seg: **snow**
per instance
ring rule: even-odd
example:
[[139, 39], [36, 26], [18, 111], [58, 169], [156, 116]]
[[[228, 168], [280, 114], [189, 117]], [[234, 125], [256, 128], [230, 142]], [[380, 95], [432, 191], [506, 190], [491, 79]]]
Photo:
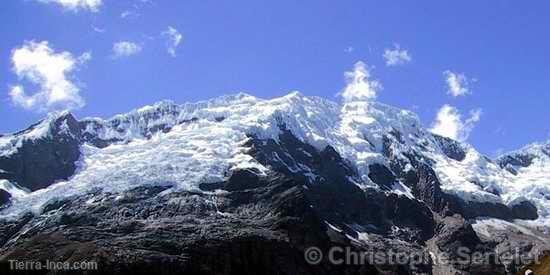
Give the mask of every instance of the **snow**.
[[19, 187], [6, 180], [0, 180], [0, 189], [2, 189], [8, 192], [14, 198], [23, 198], [27, 196], [29, 192], [29, 191]]
[[[346, 236], [350, 239], [359, 243], [363, 243], [371, 241], [370, 240], [369, 233], [367, 232], [366, 228], [358, 224], [354, 223], [355, 224], [346, 224], [357, 236], [357, 238], [355, 238], [350, 235], [346, 234]], [[367, 227], [368, 228], [372, 230], [378, 230], [378, 228], [372, 224], [368, 224]]]
[[436, 162], [433, 167], [437, 174], [442, 184], [443, 191], [457, 195], [466, 200], [471, 201], [478, 201], [498, 203], [504, 203], [501, 197], [492, 193], [491, 191], [501, 193], [503, 192], [502, 185], [508, 184], [507, 173], [496, 164], [487, 159], [470, 146], [467, 146], [465, 160], [459, 161], [447, 157], [436, 150], [432, 150], [424, 153]]
[[334, 231], [339, 233], [343, 232], [343, 230], [333, 225], [327, 221], [325, 221], [325, 223], [328, 227]]
[[414, 195], [412, 193], [411, 189], [402, 183], [398, 181], [396, 182], [394, 182], [392, 188], [393, 186], [393, 191], [399, 195], [405, 196], [411, 199], [415, 199]]
[[434, 168], [442, 184], [443, 191], [457, 195], [469, 201], [498, 202], [511, 206], [526, 200], [534, 203], [537, 207], [539, 216], [538, 224], [550, 228], [550, 155], [544, 153], [545, 145], [533, 144], [519, 151], [530, 154], [535, 156], [531, 165], [527, 167], [514, 167], [519, 175], [514, 175], [482, 155], [470, 146], [468, 146], [466, 157], [462, 162], [447, 158], [436, 151], [425, 153], [436, 162]]
[[[49, 200], [77, 195], [98, 189], [110, 192], [121, 192], [140, 185], [170, 184], [174, 186], [173, 190], [198, 190], [199, 183], [221, 181], [227, 178], [234, 169], [254, 168], [264, 174], [268, 170], [247, 154], [246, 142], [250, 135], [278, 140], [282, 123], [298, 138], [322, 151], [328, 144], [357, 167], [359, 178], [349, 178], [360, 188], [379, 188], [368, 178], [369, 166], [374, 163], [389, 164], [384, 151], [390, 149], [392, 157], [406, 160], [403, 153], [415, 151], [433, 161], [433, 167], [442, 184], [443, 190], [468, 200], [505, 203], [511, 205], [526, 199], [535, 202], [541, 216], [540, 223], [550, 226], [550, 176], [550, 156], [541, 153], [531, 166], [518, 169], [518, 176], [513, 175], [476, 151], [473, 147], [465, 144], [466, 156], [464, 160], [457, 161], [446, 156], [431, 133], [423, 128], [417, 115], [411, 112], [372, 101], [354, 101], [341, 104], [317, 97], [309, 97], [296, 92], [286, 96], [266, 100], [242, 93], [194, 103], [177, 104], [165, 101], [105, 120], [98, 118], [86, 118], [81, 121], [86, 124], [85, 132], [104, 140], [121, 141], [102, 149], [83, 144], [77, 172], [71, 179], [53, 185], [46, 189], [14, 196], [13, 206], [3, 211], [0, 216], [14, 216], [26, 211], [37, 211]], [[21, 134], [0, 137], [0, 155], [9, 154], [24, 140], [41, 138], [48, 135], [52, 119], [56, 115], [51, 115], [45, 120]], [[414, 198], [408, 187], [399, 182], [393, 185], [393, 192]], [[288, 169], [305, 172], [313, 180], [316, 175], [310, 172], [309, 167], [294, 165]], [[171, 128], [167, 133], [152, 130], [159, 126]], [[389, 148], [385, 148], [385, 140], [392, 141]], [[406, 169], [411, 169], [410, 163], [406, 163]]]
[[496, 233], [500, 231], [510, 231], [515, 232], [520, 234], [532, 236], [538, 238], [542, 241], [545, 241], [545, 239], [538, 236], [538, 232], [532, 230], [532, 229], [521, 224], [498, 219], [492, 218], [477, 218], [472, 224], [473, 229], [479, 234], [491, 238]]

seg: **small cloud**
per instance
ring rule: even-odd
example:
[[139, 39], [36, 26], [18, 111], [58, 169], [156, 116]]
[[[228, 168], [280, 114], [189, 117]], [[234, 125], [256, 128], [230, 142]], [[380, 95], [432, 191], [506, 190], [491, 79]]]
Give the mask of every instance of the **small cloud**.
[[140, 14], [138, 12], [131, 10], [126, 10], [120, 14], [120, 18], [123, 19], [128, 19], [135, 18], [139, 17]]
[[467, 140], [470, 134], [474, 128], [477, 122], [479, 122], [482, 113], [481, 109], [478, 109], [470, 111], [470, 117], [464, 121], [462, 120], [462, 116], [458, 110], [458, 109], [445, 103], [439, 110], [435, 121], [432, 126], [433, 127], [429, 130], [433, 133], [463, 142]]
[[100, 33], [104, 33], [106, 30], [104, 28], [100, 28], [93, 25], [92, 26], [92, 30], [95, 32]]
[[367, 101], [375, 99], [378, 91], [382, 90], [382, 86], [379, 81], [370, 79], [370, 70], [364, 62], [358, 61], [354, 66], [354, 70], [350, 72], [346, 72], [345, 75], [347, 85], [343, 91], [340, 94], [345, 102], [362, 101]]
[[142, 37], [143, 38], [148, 40], [152, 40], [151, 41], [156, 39], [155, 37], [147, 34], [142, 33], [141, 35]]
[[167, 30], [161, 33], [162, 36], [167, 38], [167, 52], [173, 57], [177, 56], [176, 55], [176, 49], [182, 41], [183, 37], [179, 31], [172, 27], [170, 25]]
[[355, 51], [355, 48], [351, 46], [349, 46], [343, 50], [347, 53], [351, 53], [351, 52]]
[[84, 64], [88, 62], [92, 59], [92, 53], [89, 51], [87, 51], [80, 55], [77, 60], [79, 64]]
[[469, 82], [467, 78], [464, 74], [460, 73], [455, 73], [448, 70], [447, 70], [442, 74], [444, 74], [448, 88], [447, 93], [453, 96], [454, 97], [463, 96], [468, 94], [471, 93], [468, 86]]
[[500, 126], [496, 128], [494, 132], [495, 134], [500, 135], [505, 135], [506, 133], [505, 129], [501, 126]]
[[412, 59], [411, 55], [409, 54], [407, 50], [401, 49], [399, 45], [395, 44], [393, 49], [385, 49], [383, 56], [386, 61], [386, 65], [389, 66], [403, 65], [404, 64], [409, 63]]
[[122, 41], [114, 43], [113, 48], [113, 57], [116, 58], [126, 57], [131, 56], [137, 54], [142, 51], [142, 47], [138, 44], [132, 42], [126, 41]]
[[53, 109], [70, 109], [82, 107], [85, 103], [83, 98], [79, 94], [80, 90], [71, 80], [71, 75], [78, 67], [82, 62], [88, 61], [91, 57], [91, 53], [88, 52], [75, 59], [71, 53], [65, 51], [56, 53], [49, 45], [47, 41], [43, 41], [39, 43], [31, 41], [12, 51], [11, 60], [13, 65], [12, 69], [17, 76], [39, 86], [39, 90], [31, 95], [27, 94], [23, 85], [18, 85], [12, 86], [9, 95], [13, 103], [17, 106], [27, 109], [32, 109], [38, 111], [47, 111]]
[[54, 3], [60, 5], [64, 8], [75, 12], [82, 9], [83, 10], [88, 10], [92, 12], [97, 12], [102, 4], [102, 0], [36, 0], [43, 3]]

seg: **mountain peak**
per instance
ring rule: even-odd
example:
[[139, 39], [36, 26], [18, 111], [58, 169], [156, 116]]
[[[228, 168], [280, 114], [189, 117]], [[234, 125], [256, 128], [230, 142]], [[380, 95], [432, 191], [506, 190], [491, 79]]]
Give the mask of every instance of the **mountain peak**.
[[48, 113], [45, 118], [33, 124], [24, 130], [13, 133], [0, 136], [0, 156], [8, 155], [17, 152], [18, 148], [22, 146], [23, 142], [32, 142], [36, 140], [47, 138], [51, 138], [54, 133], [59, 130], [58, 127], [65, 121], [76, 122], [76, 120], [70, 111], [67, 110]]

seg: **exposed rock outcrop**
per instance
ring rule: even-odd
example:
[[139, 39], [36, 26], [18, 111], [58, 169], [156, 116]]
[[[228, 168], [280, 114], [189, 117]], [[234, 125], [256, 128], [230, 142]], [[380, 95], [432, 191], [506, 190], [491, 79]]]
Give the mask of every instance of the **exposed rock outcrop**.
[[445, 137], [436, 134], [432, 134], [441, 149], [446, 156], [457, 161], [463, 161], [466, 156], [466, 154], [465, 150], [462, 145], [458, 142], [449, 138]]
[[0, 189], [0, 209], [4, 208], [5, 207], [9, 204], [11, 196], [11, 194], [6, 191], [2, 189]]
[[69, 113], [65, 113], [50, 122], [48, 126], [40, 125], [46, 122], [41, 122], [22, 132], [29, 132], [35, 130], [36, 127], [49, 127], [45, 131], [46, 135], [32, 139], [21, 139], [21, 144], [15, 153], [5, 156], [0, 156], [0, 170], [4, 170], [0, 175], [0, 179], [6, 179], [18, 183], [18, 185], [33, 191], [47, 187], [57, 181], [66, 179], [72, 175], [76, 168], [76, 162], [79, 158], [80, 154], [80, 130], [77, 120]]

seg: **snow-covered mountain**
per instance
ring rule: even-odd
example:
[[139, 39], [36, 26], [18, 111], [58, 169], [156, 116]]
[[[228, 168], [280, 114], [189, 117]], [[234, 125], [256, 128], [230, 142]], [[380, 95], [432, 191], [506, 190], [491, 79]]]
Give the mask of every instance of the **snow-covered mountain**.
[[[321, 98], [303, 96], [298, 92], [283, 97], [269, 100], [260, 99], [246, 94], [217, 98], [209, 101], [179, 105], [165, 101], [105, 120], [97, 118], [87, 118], [79, 122], [82, 132], [77, 134], [83, 141], [77, 172], [67, 181], [62, 181], [37, 194], [16, 192], [13, 199], [13, 206], [3, 213], [17, 213], [30, 207], [37, 211], [41, 204], [56, 196], [69, 196], [99, 188], [117, 192], [139, 185], [156, 184], [160, 182], [175, 182], [180, 189], [197, 190], [199, 183], [221, 181], [229, 175], [228, 171], [245, 168], [255, 168], [264, 172], [268, 170], [247, 154], [246, 140], [252, 135], [265, 139], [278, 139], [281, 123], [299, 139], [321, 150], [330, 145], [357, 168], [359, 177], [353, 180], [362, 188], [380, 188], [369, 177], [369, 166], [376, 163], [388, 166], [396, 159], [406, 170], [410, 163], [406, 154], [418, 154], [431, 163], [441, 181], [443, 190], [469, 201], [493, 202], [511, 205], [527, 200], [533, 202], [538, 208], [541, 222], [548, 226], [546, 209], [550, 209], [550, 187], [550, 144], [529, 146], [522, 150], [505, 155], [494, 161], [479, 153], [471, 146], [432, 134], [424, 128], [415, 113], [374, 102], [354, 102], [341, 105]], [[40, 123], [23, 132], [5, 136], [0, 139], [0, 153], [5, 157], [15, 153], [24, 143], [50, 137], [54, 122], [70, 114], [64, 112], [51, 114]], [[398, 182], [391, 189], [395, 192], [400, 192], [407, 187]], [[65, 119], [59, 131], [72, 134]], [[307, 170], [307, 167], [290, 167], [297, 170]], [[315, 174], [310, 180], [315, 181]]]
[[[89, 194], [112, 194], [117, 201], [136, 188], [164, 187], [159, 196], [170, 196], [184, 192], [211, 195], [230, 190], [216, 184], [228, 182], [242, 171], [249, 171], [259, 178], [270, 178], [274, 172], [303, 181], [304, 193], [338, 181], [354, 187], [349, 191], [376, 197], [383, 193], [384, 201], [397, 195], [396, 205], [405, 200], [415, 204], [413, 208], [426, 207], [442, 217], [458, 214], [473, 221], [487, 216], [538, 232], [550, 229], [550, 143], [532, 145], [493, 160], [481, 154], [472, 146], [430, 133], [414, 113], [372, 101], [337, 103], [322, 98], [305, 96], [299, 93], [292, 93], [284, 97], [267, 100], [244, 94], [222, 97], [203, 102], [179, 104], [165, 101], [104, 120], [99, 118], [76, 119], [68, 112], [53, 113], [43, 120], [22, 132], [0, 136], [0, 201], [4, 204], [0, 218], [11, 222], [29, 214], [41, 216], [56, 202], [87, 197], [86, 205], [94, 205], [101, 202]], [[370, 223], [349, 217], [326, 216], [324, 221], [332, 227], [346, 232], [349, 238], [356, 240]], [[481, 221], [473, 228], [486, 233], [488, 223]], [[425, 242], [431, 236], [422, 224], [420, 234]], [[338, 168], [323, 166], [325, 157]], [[393, 226], [400, 227], [397, 218], [393, 218]], [[391, 238], [405, 238], [401, 233]], [[319, 201], [319, 207], [329, 207]]]

